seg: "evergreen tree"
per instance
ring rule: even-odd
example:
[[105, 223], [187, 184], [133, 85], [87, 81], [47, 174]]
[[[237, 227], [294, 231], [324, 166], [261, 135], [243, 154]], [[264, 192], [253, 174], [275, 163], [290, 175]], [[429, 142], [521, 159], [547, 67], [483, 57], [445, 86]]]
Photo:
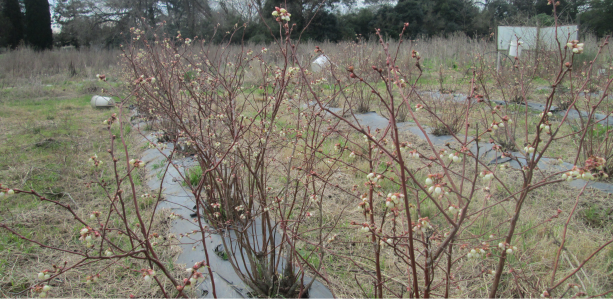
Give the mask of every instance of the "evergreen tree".
[[51, 25], [51, 21], [50, 8], [48, 0], [24, 0], [25, 10], [25, 18], [26, 40], [30, 46], [37, 50], [52, 49], [53, 39]]
[[581, 15], [581, 26], [586, 29], [595, 33], [600, 37], [613, 33], [613, 24], [611, 21], [613, 18], [613, 1], [609, 0], [594, 0], [590, 2], [589, 9], [582, 14]]
[[23, 20], [23, 16], [18, 0], [4, 0], [2, 8], [2, 15], [5, 21], [4, 28], [4, 41], [11, 49], [15, 49], [23, 39], [24, 35]]

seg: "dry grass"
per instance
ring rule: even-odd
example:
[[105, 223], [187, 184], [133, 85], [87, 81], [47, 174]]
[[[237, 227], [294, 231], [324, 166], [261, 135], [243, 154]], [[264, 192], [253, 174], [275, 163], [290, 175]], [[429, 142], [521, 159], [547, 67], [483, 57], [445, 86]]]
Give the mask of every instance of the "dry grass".
[[51, 84], [56, 85], [64, 83], [69, 80], [80, 80], [84, 78], [95, 79], [96, 74], [100, 73], [104, 73], [118, 69], [120, 51], [116, 50], [81, 50], [59, 51], [61, 50], [37, 52], [30, 49], [21, 49], [14, 51], [10, 51], [0, 55], [0, 88], [13, 87], [27, 85], [44, 85]]

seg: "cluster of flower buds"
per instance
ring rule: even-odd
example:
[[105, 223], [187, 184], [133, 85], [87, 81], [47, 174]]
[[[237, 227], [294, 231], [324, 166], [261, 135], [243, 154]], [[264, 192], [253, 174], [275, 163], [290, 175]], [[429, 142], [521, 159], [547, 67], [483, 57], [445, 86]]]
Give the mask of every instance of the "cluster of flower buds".
[[106, 76], [103, 74], [97, 74], [96, 77], [101, 81], [106, 81]]
[[13, 189], [5, 188], [2, 187], [2, 184], [0, 184], [0, 198], [4, 197], [5, 195], [9, 196], [15, 194], [15, 191]]
[[386, 202], [386, 206], [391, 209], [398, 205], [400, 202], [400, 198], [404, 198], [404, 194], [398, 193], [390, 193], [387, 195]]
[[462, 210], [458, 207], [454, 205], [450, 205], [448, 209], [452, 214], [459, 214], [461, 211]]
[[603, 169], [606, 164], [606, 159], [599, 157], [595, 156], [591, 156], [585, 161], [584, 165], [584, 169], [585, 169], [591, 172], [599, 172], [600, 175], [604, 178], [608, 178], [608, 175]]
[[201, 267], [203, 266], [203, 262], [198, 262], [191, 268], [186, 269], [186, 272], [190, 275], [189, 279], [185, 280], [184, 279], [185, 286], [188, 287], [191, 285], [194, 285], [198, 283], [202, 283], [205, 279], [205, 275], [197, 270]]
[[473, 258], [477, 259], [483, 256], [485, 256], [486, 250], [483, 248], [473, 248], [475, 249], [471, 249], [469, 253], [467, 254], [467, 258]]
[[551, 131], [550, 125], [545, 123], [541, 123], [539, 127], [540, 129], [541, 130], [542, 130], [547, 133], [550, 133]]
[[354, 159], [356, 156], [355, 152], [352, 151], [349, 155], [349, 158]]
[[101, 160], [100, 161], [95, 153], [93, 156], [92, 155], [88, 161], [92, 166], [97, 167], [101, 166], [104, 163]]
[[444, 195], [448, 195], [449, 193], [443, 189], [445, 183], [442, 182], [443, 178], [443, 174], [428, 174], [426, 179], [425, 182], [426, 186], [430, 186], [428, 188], [428, 192], [432, 194], [439, 195], [443, 194]]
[[51, 286], [47, 285], [37, 285], [32, 288], [32, 290], [36, 293], [38, 293], [39, 298], [46, 298], [48, 294], [48, 293], [51, 289]]
[[462, 158], [459, 155], [461, 154], [457, 152], [455, 153], [449, 154], [448, 158], [453, 162], [457, 163], [462, 162]]
[[483, 179], [484, 183], [486, 183], [490, 181], [494, 178], [494, 176], [493, 172], [489, 171], [485, 170], [487, 171], [483, 171], [478, 175]]
[[439, 152], [439, 158], [442, 159], [443, 159], [449, 155], [447, 154], [449, 154], [447, 150], [443, 149], [442, 148]]
[[310, 197], [311, 202], [315, 203], [319, 203], [320, 201], [320, 197], [317, 195], [316, 194], [312, 194]]
[[91, 284], [93, 281], [94, 283], [98, 281], [100, 277], [100, 274], [95, 274], [97, 275], [93, 275], [89, 276], [91, 275], [86, 276], [86, 284]]
[[368, 204], [368, 199], [367, 197], [363, 197], [361, 202], [358, 205], [358, 211], [363, 212], [367, 212], [367, 214], [370, 210], [369, 203]]
[[342, 144], [339, 143], [335, 144], [334, 149], [336, 151], [340, 151], [341, 149], [341, 145]]
[[46, 280], [50, 278], [52, 276], [48, 273], [51, 273], [51, 271], [47, 269], [45, 269], [37, 274], [37, 278], [40, 280]]
[[135, 159], [131, 159], [130, 161], [129, 159], [129, 164], [137, 168], [141, 167], [141, 168], [145, 166], [145, 162], [141, 160]]
[[425, 107], [421, 104], [416, 104], [415, 109], [416, 112], [418, 112], [424, 108]]
[[517, 251], [518, 250], [516, 246], [512, 246], [509, 244], [504, 242], [500, 242], [498, 245], [499, 249], [504, 250], [505, 250], [507, 254], [511, 254], [515, 251], [516, 253]]
[[583, 53], [584, 49], [584, 43], [579, 43], [579, 41], [577, 40], [573, 40], [566, 44], [567, 48], [572, 49], [572, 52], [575, 54], [579, 54]]
[[550, 117], [554, 114], [552, 112], [548, 111], [546, 112], [541, 112], [539, 115], [539, 117], [543, 118], [546, 114], [549, 118]]
[[152, 278], [156, 275], [156, 272], [152, 269], [143, 269], [141, 270], [143, 278], [145, 281], [146, 282], [151, 282]]
[[399, 144], [400, 146], [400, 152], [405, 152], [410, 148], [410, 144], [407, 142], [403, 142]]
[[93, 211], [92, 214], [90, 214], [89, 218], [92, 220], [94, 220], [100, 217], [101, 213], [98, 211]]
[[426, 218], [422, 218], [418, 219], [418, 223], [413, 226], [413, 231], [419, 231], [423, 233], [426, 233], [427, 230], [433, 228], [430, 223], [428, 217], [424, 217]]
[[493, 122], [491, 126], [491, 128], [494, 132], [495, 131], [499, 128], [500, 128], [504, 127], [504, 123], [502, 122]]
[[415, 50], [412, 50], [411, 55], [412, 58], [420, 58], [420, 53]]
[[235, 210], [239, 212], [244, 210], [244, 206], [242, 205], [238, 205], [240, 206], [236, 206], [235, 209]]
[[437, 195], [446, 194], [448, 194], [448, 192], [443, 190], [443, 184], [437, 184], [430, 186], [428, 190], [429, 193]]
[[291, 14], [285, 9], [283, 8], [275, 7], [275, 9], [272, 13], [273, 16], [276, 17], [276, 21], [279, 22], [282, 20], [288, 22], [290, 21]]
[[220, 207], [220, 203], [211, 203], [211, 207], [215, 209], [221, 208]]
[[109, 248], [108, 247], [105, 251], [105, 256], [109, 257], [113, 255], [113, 251]]
[[109, 118], [103, 121], [104, 126], [105, 125], [109, 125], [109, 126], [113, 124], [117, 119], [116, 113], [113, 113]]
[[562, 179], [567, 181], [570, 182], [574, 179], [572, 178], [587, 180], [585, 181], [593, 180], [594, 178], [593, 174], [589, 171], [582, 169], [580, 169], [575, 166], [572, 170], [563, 174], [562, 175]]
[[362, 232], [366, 233], [370, 231], [370, 225], [367, 223], [363, 223], [359, 229], [361, 233]]
[[336, 234], [334, 235], [333, 235], [327, 239], [327, 242], [330, 243], [334, 242], [336, 239], [338, 235]]
[[528, 146], [524, 147], [524, 151], [529, 154], [531, 154], [535, 152], [535, 148], [530, 145], [526, 145]]
[[92, 240], [93, 242], [94, 238], [99, 237], [99, 232], [95, 231], [90, 227], [85, 227], [80, 230], [80, 236], [79, 240], [84, 241], [86, 245], [86, 247], [90, 248], [93, 247]]
[[381, 175], [377, 175], [374, 173], [369, 173], [366, 178], [374, 183], [376, 183], [384, 177]]
[[412, 151], [411, 151], [408, 153], [410, 158], [418, 159], [420, 158], [420, 154], [416, 151], [418, 150], [414, 150]]
[[169, 217], [171, 220], [175, 220], [176, 219], [181, 218], [180, 215], [177, 214], [173, 212], [172, 211], [169, 215]]

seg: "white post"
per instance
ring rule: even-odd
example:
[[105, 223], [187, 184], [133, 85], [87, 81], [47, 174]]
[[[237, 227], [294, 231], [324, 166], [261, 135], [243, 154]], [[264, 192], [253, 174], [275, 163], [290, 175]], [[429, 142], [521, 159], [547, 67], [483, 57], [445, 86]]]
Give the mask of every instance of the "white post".
[[500, 63], [500, 51], [497, 51], [497, 73], [500, 73], [500, 68], [501, 64]]

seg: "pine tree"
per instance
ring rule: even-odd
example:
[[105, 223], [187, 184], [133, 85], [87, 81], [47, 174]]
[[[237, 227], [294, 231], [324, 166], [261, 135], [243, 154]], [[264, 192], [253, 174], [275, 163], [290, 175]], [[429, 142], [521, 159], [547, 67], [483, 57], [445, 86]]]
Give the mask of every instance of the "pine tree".
[[24, 29], [23, 16], [18, 0], [3, 0], [2, 12], [3, 18], [7, 21], [6, 28], [6, 34], [5, 41], [11, 49], [15, 49], [19, 45], [21, 41], [24, 37]]
[[50, 8], [48, 0], [24, 0], [25, 8], [25, 18], [26, 40], [30, 46], [37, 50], [52, 49], [53, 39], [51, 25], [51, 21]]

